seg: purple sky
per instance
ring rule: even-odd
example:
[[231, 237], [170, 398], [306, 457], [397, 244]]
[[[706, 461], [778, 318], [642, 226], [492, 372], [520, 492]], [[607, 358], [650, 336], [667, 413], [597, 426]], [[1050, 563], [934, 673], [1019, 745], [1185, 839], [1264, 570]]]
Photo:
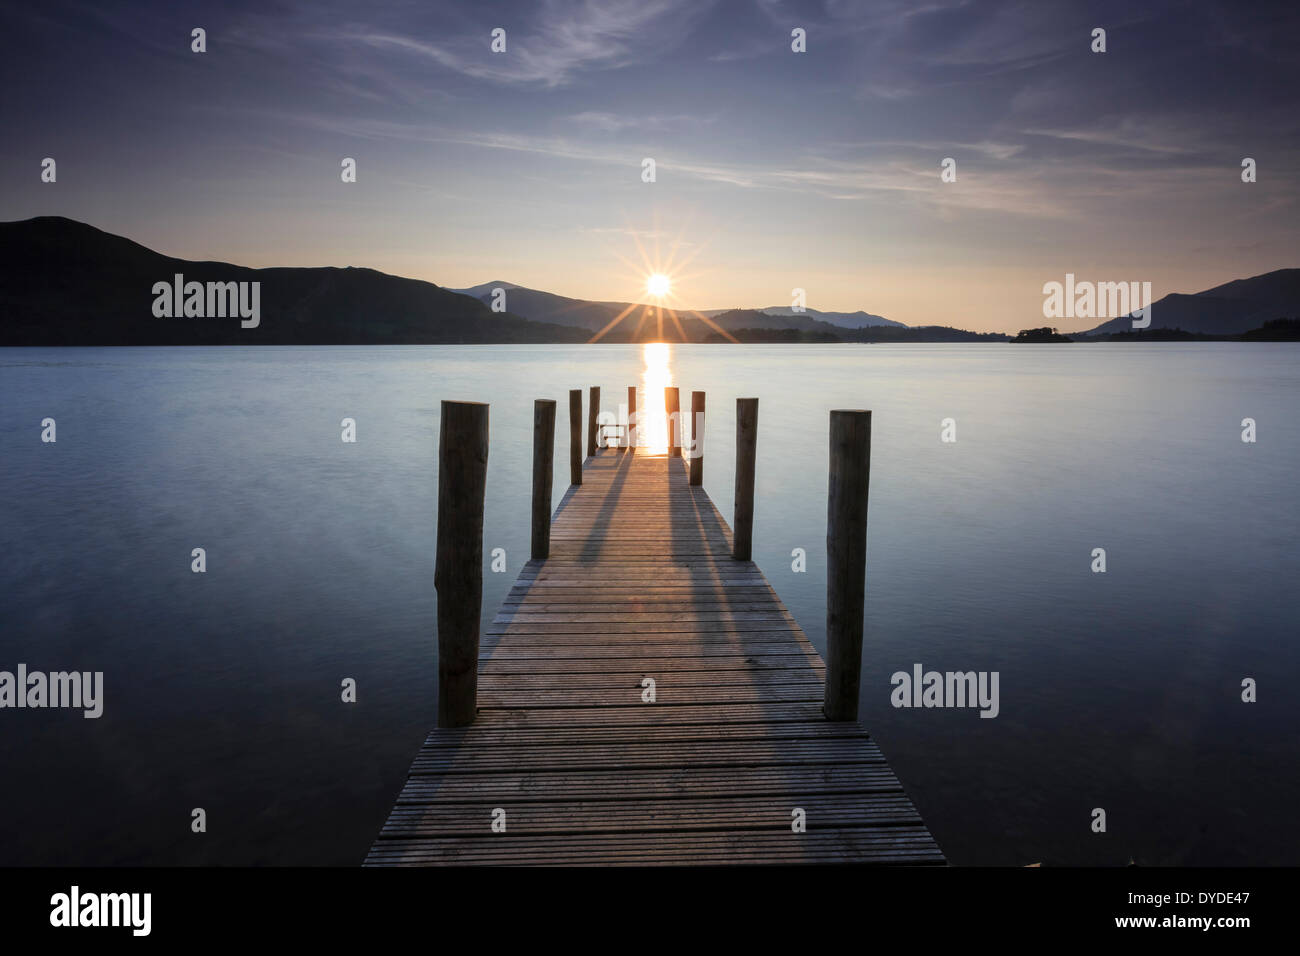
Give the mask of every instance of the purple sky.
[[[711, 3], [706, 0], [529, 1], [513, 3], [235, 3], [47, 4], [5, 14], [0, 158], [0, 219], [64, 214], [178, 256], [254, 265], [359, 265], [457, 287], [500, 279], [580, 298], [634, 300], [643, 289], [645, 265], [670, 262], [677, 300], [694, 308], [787, 305], [796, 286], [814, 309], [865, 310], [904, 322], [1007, 331], [1042, 323], [1042, 285], [1070, 273], [1098, 281], [1150, 281], [1156, 297], [1298, 264], [1300, 9], [1295, 3]], [[207, 53], [191, 53], [191, 28], [207, 29]], [[40, 182], [42, 158], [57, 159], [58, 182]], [[340, 182], [342, 158], [357, 159], [358, 182]], [[1241, 182], [1242, 158], [1258, 161], [1258, 183]], [[1107, 29], [1107, 53], [1090, 51], [1092, 28]], [[940, 182], [943, 158], [957, 160], [957, 182]], [[791, 52], [793, 28], [807, 30], [807, 53]], [[657, 182], [641, 182], [642, 158], [656, 159]], [[492, 29], [506, 29], [506, 53], [489, 50]]]

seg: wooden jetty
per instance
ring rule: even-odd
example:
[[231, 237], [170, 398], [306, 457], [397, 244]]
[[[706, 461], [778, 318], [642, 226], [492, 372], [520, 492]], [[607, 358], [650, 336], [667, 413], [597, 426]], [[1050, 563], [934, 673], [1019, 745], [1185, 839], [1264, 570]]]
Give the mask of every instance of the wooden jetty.
[[[827, 667], [738, 540], [701, 487], [702, 454], [688, 460], [672, 452], [696, 443], [674, 436], [670, 454], [655, 454], [635, 445], [635, 423], [622, 432], [621, 447], [592, 447], [596, 415], [588, 416], [588, 456], [553, 518], [549, 513], [555, 403], [538, 403], [535, 446], [533, 554], [480, 642], [474, 621], [474, 674], [441, 674], [441, 693], [463, 693], [464, 678], [477, 678], [468, 710], [440, 705], [440, 725], [425, 742], [365, 865], [548, 865], [943, 864], [944, 857], [871, 737], [856, 719], [862, 607], [857, 607], [857, 647], [846, 650], [839, 698], [826, 689]], [[757, 399], [742, 399], [738, 408], [737, 512], [747, 536], [751, 528]], [[865, 456], [861, 468], [860, 501], [837, 504], [833, 423], [831, 506], [858, 508], [865, 561]], [[449, 436], [464, 441], [444, 402], [442, 481], [456, 479], [447, 459]], [[571, 409], [571, 448], [581, 442], [581, 393]], [[439, 535], [440, 606], [445, 599], [441, 563], [465, 557], [445, 552]], [[440, 496], [439, 526], [459, 527]], [[703, 429], [703, 393], [696, 393], [694, 426]], [[486, 464], [486, 405], [480, 408]], [[848, 720], [826, 716], [850, 706]], [[840, 498], [854, 490], [841, 481]], [[481, 530], [482, 487], [477, 490]]]

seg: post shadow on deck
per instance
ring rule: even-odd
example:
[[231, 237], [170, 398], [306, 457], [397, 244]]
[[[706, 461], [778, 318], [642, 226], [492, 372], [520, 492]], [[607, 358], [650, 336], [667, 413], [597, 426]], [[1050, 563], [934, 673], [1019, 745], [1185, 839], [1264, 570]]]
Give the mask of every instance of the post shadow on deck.
[[489, 430], [489, 405], [481, 403], [442, 401], [439, 443], [438, 503], [435, 584], [438, 597], [437, 606], [439, 672], [438, 726], [459, 727], [471, 724], [476, 716], [477, 677], [483, 580], [482, 562], [484, 506]]

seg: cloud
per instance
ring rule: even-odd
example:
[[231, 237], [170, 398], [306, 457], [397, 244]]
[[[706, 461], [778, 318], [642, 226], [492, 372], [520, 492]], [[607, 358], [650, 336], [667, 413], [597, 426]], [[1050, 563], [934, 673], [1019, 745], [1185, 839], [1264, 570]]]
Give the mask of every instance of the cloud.
[[[1174, 180], [1161, 164], [1117, 167], [1067, 151], [1064, 155], [1027, 157], [1021, 145], [991, 140], [965, 144], [908, 141], [836, 143], [810, 147], [796, 157], [767, 163], [722, 161], [691, 154], [683, 143], [656, 154], [660, 178], [678, 177], [746, 190], [794, 193], [840, 201], [892, 202], [916, 215], [928, 210], [950, 220], [964, 211], [992, 212], [1020, 218], [1083, 222], [1099, 216], [1098, 203], [1124, 204], [1159, 196], [1174, 204], [1204, 195], [1223, 179], [1223, 171], [1211, 165], [1187, 165]], [[346, 119], [326, 114], [265, 114], [267, 118], [353, 136], [533, 154], [588, 165], [624, 168], [633, 179], [638, 175], [641, 152], [563, 136], [466, 129], [371, 119]], [[939, 159], [950, 154], [959, 157], [958, 182], [946, 185], [939, 180]]]
[[436, 42], [391, 32], [352, 29], [338, 34], [337, 40], [405, 53], [469, 77], [498, 83], [553, 88], [566, 85], [585, 72], [618, 69], [659, 57], [689, 35], [693, 22], [710, 7], [708, 0], [542, 0], [535, 31], [507, 28], [505, 53], [491, 53], [489, 33]]
[[582, 128], [591, 129], [606, 132], [620, 132], [627, 130], [663, 131], [667, 130], [710, 125], [716, 121], [716, 117], [681, 115], [624, 116], [606, 112], [587, 111], [565, 117], [566, 121]]
[[1024, 129], [1023, 134], [1124, 149], [1165, 154], [1184, 154], [1192, 152], [1185, 143], [1170, 142], [1146, 125], [1128, 117], [1124, 121], [1104, 127], [1065, 129]]

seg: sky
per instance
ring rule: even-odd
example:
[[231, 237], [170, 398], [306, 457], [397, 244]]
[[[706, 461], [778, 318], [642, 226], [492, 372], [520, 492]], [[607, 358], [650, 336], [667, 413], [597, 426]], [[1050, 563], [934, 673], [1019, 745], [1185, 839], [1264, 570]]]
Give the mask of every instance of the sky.
[[[1151, 282], [1154, 298], [1300, 264], [1296, 176], [1300, 171], [1300, 5], [1227, 2], [1064, 3], [652, 0], [372, 3], [272, 0], [217, 5], [169, 3], [47, 3], [5, 10], [0, 52], [0, 220], [66, 215], [178, 257], [263, 266], [360, 265], [457, 289], [497, 279], [578, 298], [632, 302], [643, 294], [646, 271], [668, 270], [677, 302], [693, 309], [789, 305], [797, 287], [813, 309], [872, 312], [904, 323], [1007, 332], [1043, 323], [1043, 283], [1065, 279]], [[40, 181], [44, 157], [57, 160], [57, 182]], [[356, 183], [341, 182], [343, 158], [356, 159]], [[206, 53], [191, 51], [193, 27], [206, 30]], [[1241, 161], [1256, 160], [1257, 182], [1242, 183]], [[943, 159], [956, 160], [956, 181], [941, 181]], [[806, 31], [806, 53], [792, 51], [793, 29]], [[1097, 27], [1106, 30], [1106, 53], [1091, 51]], [[490, 49], [495, 28], [505, 30], [505, 53]], [[643, 182], [644, 158], [655, 159], [655, 182]]]

